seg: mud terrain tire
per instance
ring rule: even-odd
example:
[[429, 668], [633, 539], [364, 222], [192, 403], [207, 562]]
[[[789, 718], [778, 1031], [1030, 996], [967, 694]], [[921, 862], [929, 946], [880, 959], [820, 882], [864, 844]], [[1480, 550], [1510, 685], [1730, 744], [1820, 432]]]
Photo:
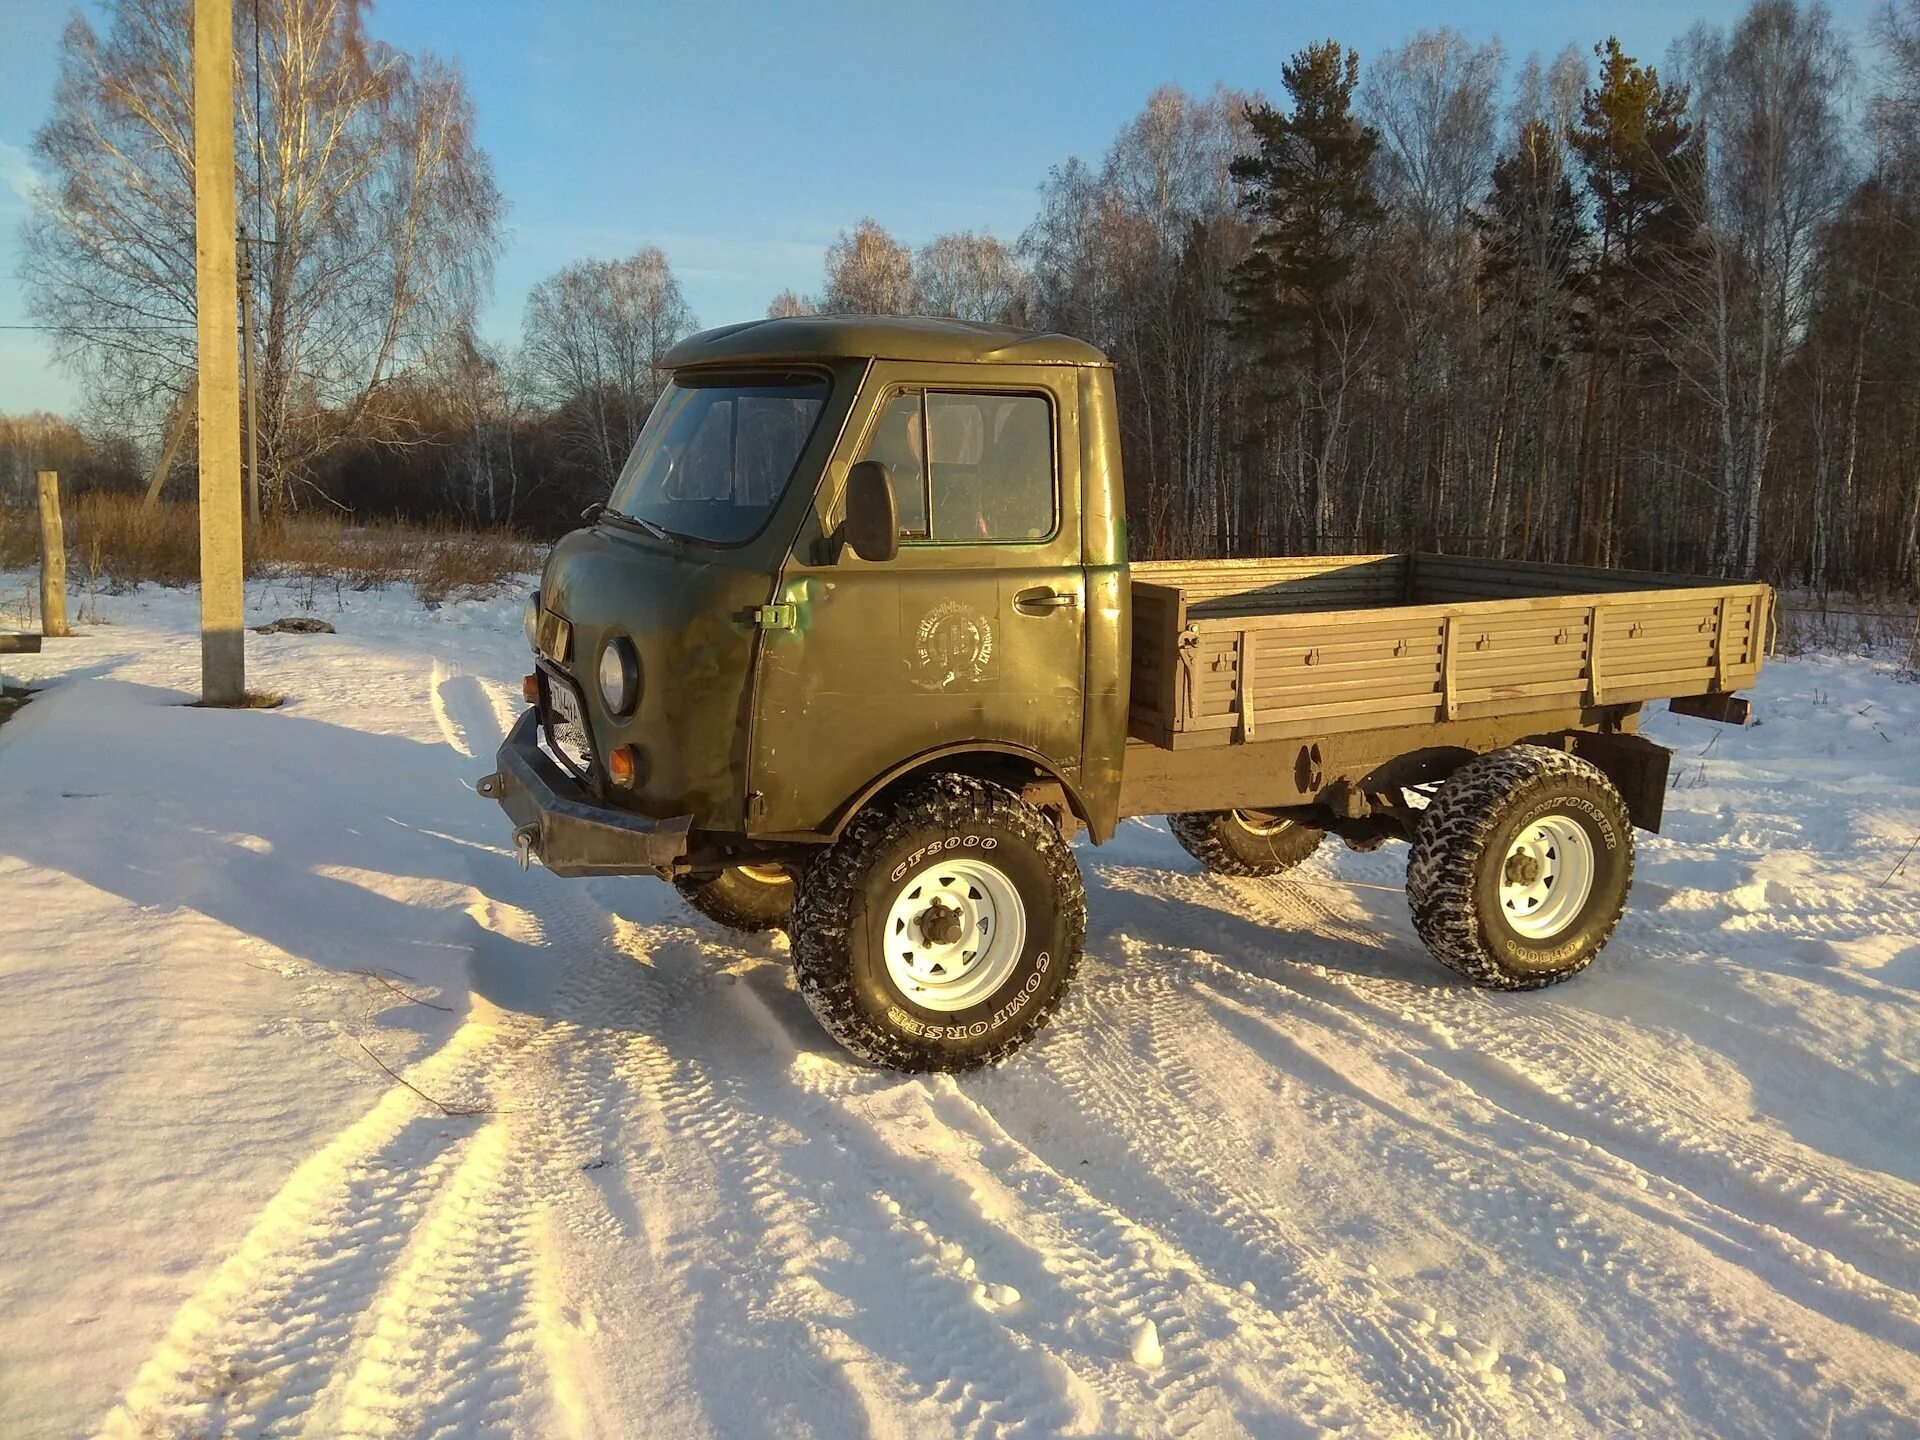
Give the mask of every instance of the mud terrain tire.
[[1290, 822], [1281, 822], [1276, 829], [1257, 828], [1235, 811], [1174, 813], [1168, 817], [1169, 827], [1178, 843], [1210, 872], [1241, 877], [1271, 876], [1295, 868], [1313, 855], [1324, 838], [1323, 830]]
[[1409, 861], [1407, 889], [1416, 931], [1437, 960], [1481, 986], [1503, 990], [1531, 990], [1566, 980], [1587, 967], [1612, 934], [1624, 907], [1633, 872], [1633, 831], [1625, 805], [1611, 782], [1593, 764], [1559, 750], [1522, 744], [1482, 755], [1455, 772], [1420, 818]]
[[797, 987], [821, 1025], [846, 1049], [867, 1062], [904, 1071], [959, 1071], [997, 1063], [1029, 1042], [1060, 1006], [1078, 966], [1086, 924], [1084, 889], [1072, 851], [1053, 824], [1006, 788], [969, 777], [943, 774], [918, 781], [867, 809], [801, 874], [791, 930]]
[[730, 867], [717, 875], [700, 878], [685, 876], [674, 879], [675, 888], [692, 908], [730, 930], [752, 933], [788, 928], [796, 888], [792, 876], [760, 867]]

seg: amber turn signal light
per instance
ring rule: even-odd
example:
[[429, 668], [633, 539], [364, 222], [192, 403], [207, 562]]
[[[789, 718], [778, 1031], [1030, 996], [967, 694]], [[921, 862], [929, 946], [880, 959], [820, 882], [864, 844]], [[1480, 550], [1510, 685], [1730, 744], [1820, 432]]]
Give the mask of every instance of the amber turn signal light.
[[522, 688], [524, 699], [530, 704], [537, 704], [539, 700], [539, 685], [537, 673], [529, 673], [523, 677]]
[[610, 778], [617, 784], [626, 789], [634, 784], [637, 773], [637, 758], [633, 747], [629, 745], [615, 748], [607, 757], [607, 767]]

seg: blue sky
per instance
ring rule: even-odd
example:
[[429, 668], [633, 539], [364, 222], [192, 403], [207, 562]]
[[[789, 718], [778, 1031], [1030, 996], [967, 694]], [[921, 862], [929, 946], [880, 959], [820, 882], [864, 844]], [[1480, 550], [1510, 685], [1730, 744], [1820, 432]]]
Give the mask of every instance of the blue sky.
[[[377, 36], [409, 50], [430, 49], [462, 65], [477, 105], [481, 135], [509, 205], [507, 241], [484, 325], [494, 339], [513, 338], [529, 286], [569, 261], [657, 244], [667, 252], [702, 325], [755, 317], [779, 289], [818, 290], [823, 248], [866, 213], [912, 244], [951, 229], [986, 229], [1011, 239], [1028, 223], [1046, 169], [1075, 153], [1095, 160], [1157, 84], [1278, 90], [1281, 62], [1304, 43], [1332, 35], [1368, 57], [1423, 28], [1444, 24], [1503, 43], [1511, 61], [1618, 34], [1631, 53], [1655, 60], [1696, 20], [1731, 23], [1744, 7], [1735, 0], [1360, 0], [1343, 4], [1241, 0], [1185, 4], [895, 0], [724, 0], [660, 5], [587, 0], [377, 0], [370, 21]], [[43, 0], [0, 0], [0, 53], [8, 57], [0, 99], [0, 327], [25, 322], [16, 272], [33, 130], [47, 115], [66, 6]], [[0, 412], [72, 407], [78, 394], [34, 334], [0, 328]], [[1832, 0], [1837, 22], [1859, 34], [1880, 0]]]

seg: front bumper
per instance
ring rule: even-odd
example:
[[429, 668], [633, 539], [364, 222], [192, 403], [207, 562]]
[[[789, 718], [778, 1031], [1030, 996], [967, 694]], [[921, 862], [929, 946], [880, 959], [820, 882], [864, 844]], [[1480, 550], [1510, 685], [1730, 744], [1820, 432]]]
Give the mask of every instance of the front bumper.
[[476, 788], [482, 796], [496, 800], [513, 822], [516, 850], [523, 868], [535, 857], [551, 872], [565, 877], [651, 873], [668, 874], [687, 851], [691, 816], [656, 820], [596, 802], [539, 747], [540, 716], [530, 709], [516, 722], [496, 755], [497, 770], [479, 781]]

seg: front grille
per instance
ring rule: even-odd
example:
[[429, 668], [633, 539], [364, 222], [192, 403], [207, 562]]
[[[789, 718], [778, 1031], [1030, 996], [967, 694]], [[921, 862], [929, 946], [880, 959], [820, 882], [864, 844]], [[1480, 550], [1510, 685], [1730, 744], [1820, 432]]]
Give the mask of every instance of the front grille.
[[590, 733], [586, 727], [584, 697], [572, 680], [542, 666], [543, 688], [541, 714], [548, 748], [563, 765], [582, 779], [589, 778], [596, 764]]

